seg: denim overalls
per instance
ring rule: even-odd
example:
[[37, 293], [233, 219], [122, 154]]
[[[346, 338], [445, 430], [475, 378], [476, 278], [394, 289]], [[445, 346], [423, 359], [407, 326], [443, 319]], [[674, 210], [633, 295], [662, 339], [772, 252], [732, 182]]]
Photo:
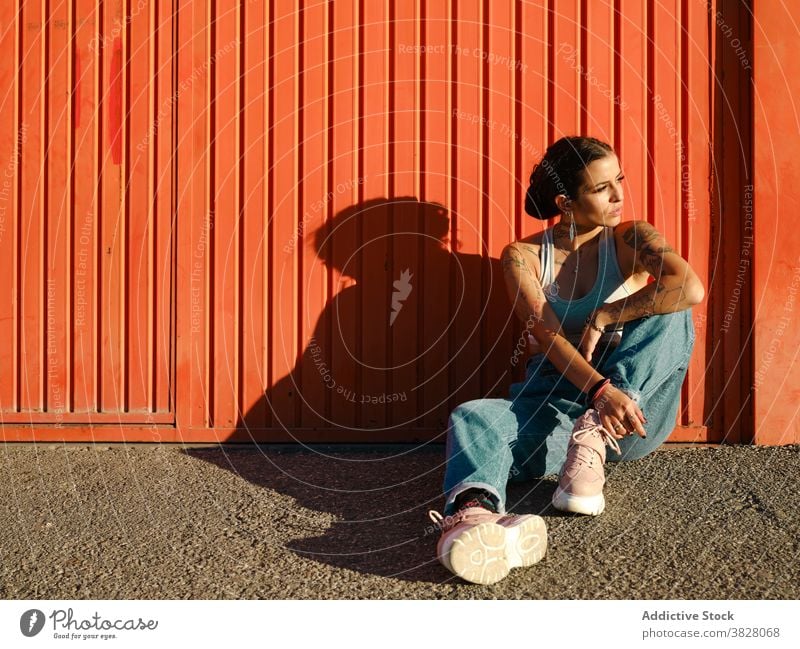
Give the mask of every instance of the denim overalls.
[[[511, 385], [508, 399], [475, 399], [456, 407], [449, 416], [446, 447], [447, 463], [444, 485], [446, 500], [445, 515], [453, 514], [455, 497], [466, 488], [483, 487], [497, 498], [500, 513], [505, 513], [507, 481], [524, 481], [558, 473], [564, 461], [575, 420], [587, 410], [585, 395], [560, 374], [542, 352], [531, 357], [527, 362], [525, 380]], [[685, 377], [695, 338], [691, 309], [658, 315], [623, 323], [619, 344], [606, 344], [595, 349], [591, 363], [600, 373], [637, 402], [648, 421], [644, 426], [648, 436], [644, 439], [635, 434], [619, 440], [621, 455], [608, 449], [608, 461], [639, 459], [660, 446], [674, 429], [682, 384]], [[595, 302], [581, 298], [590, 305], [618, 300], [619, 282], [608, 276], [620, 271], [614, 256], [612, 265], [608, 260], [614, 249], [605, 245], [599, 256], [599, 278], [592, 291]], [[542, 286], [547, 290], [550, 267], [545, 259]]]

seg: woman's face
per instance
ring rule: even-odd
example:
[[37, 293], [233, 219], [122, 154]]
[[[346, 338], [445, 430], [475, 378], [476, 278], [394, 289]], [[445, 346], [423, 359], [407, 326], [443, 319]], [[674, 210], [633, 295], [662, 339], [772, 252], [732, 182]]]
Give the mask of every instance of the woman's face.
[[618, 159], [614, 153], [592, 162], [586, 167], [582, 184], [579, 190], [577, 198], [571, 202], [570, 207], [577, 225], [586, 227], [597, 226], [615, 226], [620, 223], [622, 215], [623, 193], [621, 182], [623, 178]]

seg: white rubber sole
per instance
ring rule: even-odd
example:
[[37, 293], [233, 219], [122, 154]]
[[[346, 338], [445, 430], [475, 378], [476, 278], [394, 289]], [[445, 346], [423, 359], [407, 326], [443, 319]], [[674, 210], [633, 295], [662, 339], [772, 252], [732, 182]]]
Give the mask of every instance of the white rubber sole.
[[558, 510], [587, 515], [595, 516], [601, 514], [605, 508], [605, 500], [602, 492], [595, 496], [574, 496], [563, 490], [558, 486], [553, 496], [552, 501], [553, 506]]
[[536, 516], [524, 520], [518, 524], [506, 527], [495, 523], [487, 522], [466, 530], [454, 539], [447, 550], [445, 565], [455, 574], [468, 582], [487, 585], [496, 583], [506, 577], [511, 568], [531, 566], [541, 560], [545, 555], [547, 544], [546, 525], [541, 517]]

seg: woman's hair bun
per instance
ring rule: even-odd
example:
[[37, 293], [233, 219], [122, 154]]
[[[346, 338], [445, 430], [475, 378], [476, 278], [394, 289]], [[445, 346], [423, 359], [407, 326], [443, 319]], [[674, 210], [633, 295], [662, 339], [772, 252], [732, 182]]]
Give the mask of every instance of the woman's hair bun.
[[577, 195], [582, 182], [584, 169], [593, 161], [613, 153], [613, 148], [608, 144], [594, 138], [579, 136], [568, 136], [560, 139], [548, 147], [541, 161], [535, 165], [530, 176], [529, 183], [525, 198], [525, 210], [530, 216], [544, 220], [557, 216], [560, 212], [554, 199], [561, 194], [574, 199]]

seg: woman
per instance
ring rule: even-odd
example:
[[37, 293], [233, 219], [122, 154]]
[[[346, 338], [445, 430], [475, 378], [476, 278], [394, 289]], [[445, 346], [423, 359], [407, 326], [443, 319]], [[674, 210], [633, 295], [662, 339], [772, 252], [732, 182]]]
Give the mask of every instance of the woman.
[[588, 137], [567, 137], [552, 144], [531, 175], [525, 203], [526, 212], [537, 219], [561, 218], [553, 228], [505, 246], [501, 257], [507, 286], [516, 313], [533, 339], [524, 382], [511, 385], [510, 399], [478, 399], [462, 404], [451, 413], [448, 430], [445, 516], [429, 512], [442, 531], [437, 550], [440, 561], [450, 570], [470, 582], [489, 584], [504, 578], [511, 567], [532, 565], [544, 556], [547, 532], [541, 516], [505, 514], [506, 481], [522, 481], [560, 473], [552, 505], [564, 511], [598, 516], [604, 509], [605, 458], [616, 461], [641, 458], [663, 443], [674, 427], [682, 384], [695, 338], [690, 308], [704, 299], [704, 287], [690, 266], [647, 221], [622, 221], [623, 178], [617, 156], [608, 144]]

